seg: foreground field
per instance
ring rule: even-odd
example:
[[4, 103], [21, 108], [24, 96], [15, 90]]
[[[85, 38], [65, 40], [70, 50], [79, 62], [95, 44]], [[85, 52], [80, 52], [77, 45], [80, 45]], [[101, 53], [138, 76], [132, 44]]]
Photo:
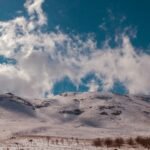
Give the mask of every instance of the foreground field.
[[125, 138], [127, 139], [121, 138], [107, 138], [87, 139], [71, 138], [63, 137], [43, 136], [22, 136], [20, 137], [12, 137], [6, 140], [1, 141], [0, 148], [0, 150], [46, 150], [149, 150], [150, 148], [150, 137], [140, 137], [140, 136], [133, 138]]

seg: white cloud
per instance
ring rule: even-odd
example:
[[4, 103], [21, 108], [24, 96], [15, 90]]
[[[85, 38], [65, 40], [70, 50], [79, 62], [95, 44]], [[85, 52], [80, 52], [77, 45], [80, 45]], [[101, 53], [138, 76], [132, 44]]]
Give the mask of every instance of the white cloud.
[[[96, 41], [89, 35], [85, 41], [79, 36], [70, 36], [58, 30], [57, 32], [44, 33], [39, 29], [46, 24], [47, 19], [42, 9], [43, 0], [26, 0], [25, 6], [27, 10], [29, 17], [28, 19], [23, 16], [21, 17], [16, 17], [15, 19], [3, 22], [0, 22], [0, 54], [17, 60], [17, 64], [13, 65], [8, 65], [4, 64], [0, 66], [0, 86], [0, 92], [12, 92], [18, 95], [29, 97], [42, 97], [46, 91], [50, 91], [56, 81], [58, 81], [67, 75], [77, 86], [80, 84], [82, 78], [91, 72], [95, 72], [96, 77], [103, 80], [104, 90], [107, 91], [112, 88], [115, 81], [118, 80], [124, 83], [130, 93], [138, 94], [136, 93], [150, 94], [150, 83], [149, 85], [150, 77], [150, 55], [142, 53], [137, 54], [128, 37], [123, 35], [122, 38], [123, 42], [120, 46], [113, 49], [106, 45], [100, 49], [96, 45]], [[90, 90], [98, 90], [98, 85], [93, 83], [89, 84]]]
[[99, 86], [97, 82], [93, 80], [88, 84], [89, 90], [89, 92], [97, 92], [99, 88]]
[[35, 25], [36, 28], [37, 25], [41, 25], [46, 24], [47, 19], [42, 9], [42, 3], [44, 3], [44, 0], [26, 0], [26, 3], [24, 5], [27, 10], [28, 13], [30, 17], [31, 22], [30, 23], [34, 25]]

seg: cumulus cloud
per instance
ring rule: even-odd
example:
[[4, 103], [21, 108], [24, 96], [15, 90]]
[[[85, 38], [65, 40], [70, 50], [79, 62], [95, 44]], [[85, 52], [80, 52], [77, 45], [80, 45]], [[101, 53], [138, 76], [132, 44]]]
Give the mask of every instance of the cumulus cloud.
[[[81, 83], [83, 78], [89, 73], [95, 73], [97, 78], [103, 81], [103, 90], [106, 91], [110, 90], [113, 86], [115, 81], [118, 80], [124, 84], [130, 93], [135, 94], [139, 93], [146, 94], [150, 94], [150, 83], [149, 85], [150, 77], [150, 55], [143, 53], [137, 54], [130, 41], [129, 37], [122, 35], [122, 44], [115, 48], [110, 48], [110, 46], [106, 44], [100, 48], [97, 47], [96, 40], [92, 36], [88, 36], [85, 41], [78, 35], [73, 35], [71, 36], [58, 30], [55, 32], [43, 33], [41, 29], [47, 22], [46, 16], [42, 9], [43, 0], [26, 0], [24, 5], [27, 11], [29, 17], [20, 16], [8, 21], [0, 21], [0, 55], [17, 60], [15, 64], [0, 64], [0, 86], [0, 92], [12, 92], [18, 95], [29, 97], [43, 97], [47, 91], [50, 95], [54, 84], [60, 80], [67, 76], [73, 81], [77, 87]], [[90, 90], [94, 91], [99, 88], [95, 81], [88, 84]]]

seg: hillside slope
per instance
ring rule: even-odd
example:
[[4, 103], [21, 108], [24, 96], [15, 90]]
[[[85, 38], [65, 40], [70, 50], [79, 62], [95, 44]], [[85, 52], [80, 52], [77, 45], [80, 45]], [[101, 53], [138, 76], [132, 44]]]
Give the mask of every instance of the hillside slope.
[[61, 95], [56, 96], [52, 96], [51, 98], [43, 100], [31, 100], [18, 97], [10, 93], [0, 95], [0, 133], [1, 133], [0, 137], [3, 138], [9, 137], [15, 135], [40, 135], [80, 137], [92, 138], [101, 136], [105, 137], [122, 135], [123, 136], [150, 135], [150, 96], [140, 96], [128, 95], [124, 96], [107, 93], [98, 93], [65, 93]]

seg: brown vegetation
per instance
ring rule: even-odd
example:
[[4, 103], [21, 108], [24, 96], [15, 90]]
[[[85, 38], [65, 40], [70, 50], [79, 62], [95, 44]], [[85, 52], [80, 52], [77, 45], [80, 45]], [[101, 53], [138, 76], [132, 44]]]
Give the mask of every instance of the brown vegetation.
[[135, 143], [134, 139], [130, 137], [131, 138], [129, 138], [126, 140], [127, 144], [133, 147], [135, 144]]
[[104, 140], [104, 144], [108, 147], [113, 147], [113, 140], [111, 138], [107, 138]]
[[150, 148], [150, 137], [141, 137], [139, 136], [135, 139], [137, 143], [146, 148], [149, 150]]
[[94, 138], [92, 145], [97, 147], [101, 147], [103, 145], [103, 141], [99, 138], [95, 139]]
[[137, 147], [139, 145], [150, 150], [150, 137], [143, 137], [139, 136], [135, 138], [131, 138], [131, 137], [127, 139], [124, 139], [120, 137], [115, 139], [109, 138], [102, 139], [98, 138], [93, 140], [92, 143], [93, 146], [100, 147], [104, 146], [111, 147], [118, 147], [120, 148], [122, 146], [127, 145], [131, 147]]
[[124, 142], [125, 143], [123, 138], [116, 138], [114, 141], [114, 146], [121, 148], [119, 147], [123, 146]]

